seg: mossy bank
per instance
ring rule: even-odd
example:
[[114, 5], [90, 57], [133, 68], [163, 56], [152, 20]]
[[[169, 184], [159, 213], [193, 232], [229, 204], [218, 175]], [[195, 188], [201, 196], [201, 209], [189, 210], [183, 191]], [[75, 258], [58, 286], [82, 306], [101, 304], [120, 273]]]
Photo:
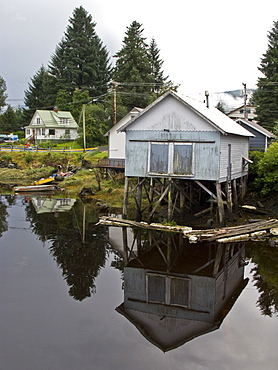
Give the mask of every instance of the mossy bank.
[[2, 186], [2, 190], [14, 185], [28, 185], [33, 181], [49, 177], [58, 170], [64, 172], [71, 168], [75, 170], [73, 176], [66, 177], [63, 181], [59, 183], [59, 187], [64, 188], [63, 192], [70, 197], [77, 197], [84, 187], [92, 190], [94, 194], [94, 198], [108, 204], [112, 207], [122, 207], [124, 175], [120, 174], [106, 178], [102, 176], [97, 166], [98, 160], [107, 157], [107, 152], [101, 152], [95, 151], [86, 153], [71, 153], [65, 152], [61, 153], [51, 152], [0, 152], [0, 183]]

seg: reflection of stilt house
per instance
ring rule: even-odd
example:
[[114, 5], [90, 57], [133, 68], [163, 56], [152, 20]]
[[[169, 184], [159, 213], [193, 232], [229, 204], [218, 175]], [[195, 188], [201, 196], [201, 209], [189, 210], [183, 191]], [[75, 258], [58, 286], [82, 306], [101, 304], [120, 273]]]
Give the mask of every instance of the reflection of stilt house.
[[185, 239], [179, 237], [175, 239], [172, 235], [157, 243], [157, 236], [149, 239], [153, 245], [152, 249], [147, 248], [131, 258], [124, 269], [124, 301], [116, 310], [126, 317], [141, 333], [145, 338], [165, 352], [178, 347], [191, 340], [219, 328], [221, 324], [247, 283], [248, 279], [244, 279], [244, 245], [236, 244], [187, 245]]
[[[208, 200], [217, 205], [218, 215], [220, 223], [224, 224], [224, 204], [227, 204], [227, 209], [230, 213], [233, 205], [237, 206], [239, 199], [245, 195], [248, 167], [248, 160], [249, 138], [252, 134], [215, 108], [208, 108], [205, 104], [190, 100], [183, 100], [171, 91], [166, 93], [131, 120], [118, 131], [126, 132], [126, 147], [125, 174], [126, 178], [124, 207], [123, 212], [126, 216], [128, 205], [128, 197], [131, 191], [136, 200], [137, 208], [137, 219], [141, 218], [143, 213], [142, 198], [145, 190], [148, 203], [149, 219], [153, 215], [161, 201], [165, 199], [168, 206], [168, 219], [172, 221], [175, 210], [181, 214], [189, 213]], [[136, 185], [131, 183], [136, 178]]]

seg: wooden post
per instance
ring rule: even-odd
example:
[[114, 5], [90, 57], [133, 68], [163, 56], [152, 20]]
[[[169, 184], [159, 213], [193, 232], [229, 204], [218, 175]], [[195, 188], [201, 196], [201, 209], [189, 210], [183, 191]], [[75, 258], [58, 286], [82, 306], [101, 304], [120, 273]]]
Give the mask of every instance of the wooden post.
[[150, 205], [148, 210], [149, 210], [150, 213], [152, 210], [152, 205], [154, 194], [154, 179], [152, 178], [151, 177], [150, 182], [149, 195], [149, 199]]
[[127, 218], [128, 206], [128, 193], [129, 181], [128, 177], [125, 177], [124, 194], [123, 209], [123, 213], [122, 218], [125, 219]]
[[180, 187], [180, 207], [181, 215], [183, 216], [185, 212], [185, 185], [184, 180], [181, 180], [179, 185]]
[[221, 183], [217, 182], [216, 185], [216, 189], [217, 199], [218, 209], [219, 223], [221, 227], [224, 226], [225, 226], [225, 215], [223, 199], [222, 198]]
[[231, 182], [229, 179], [226, 183], [226, 191], [227, 207], [228, 217], [231, 218], [232, 218], [232, 191]]
[[233, 192], [233, 203], [235, 208], [235, 212], [238, 212], [238, 201], [237, 186], [237, 180], [235, 179], [232, 180]]
[[242, 202], [246, 194], [247, 188], [247, 176], [244, 176], [240, 178], [240, 201]]
[[135, 220], [139, 222], [142, 220], [141, 208], [142, 200], [142, 183], [141, 178], [138, 178], [137, 196], [137, 200], [136, 205], [137, 203], [136, 215]]
[[170, 177], [169, 181], [168, 198], [168, 217], [167, 221], [170, 222], [172, 221], [172, 211], [173, 213], [172, 208], [172, 180]]

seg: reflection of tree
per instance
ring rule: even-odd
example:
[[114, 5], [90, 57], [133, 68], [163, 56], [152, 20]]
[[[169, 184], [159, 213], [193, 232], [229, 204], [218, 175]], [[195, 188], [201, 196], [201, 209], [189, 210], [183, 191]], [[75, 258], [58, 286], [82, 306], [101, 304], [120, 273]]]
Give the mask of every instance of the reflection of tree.
[[61, 269], [64, 277], [70, 287], [69, 294], [75, 299], [81, 301], [96, 291], [94, 281], [101, 269], [105, 265], [107, 253], [106, 248], [107, 243], [104, 237], [106, 233], [106, 228], [97, 226], [93, 223], [97, 221], [97, 215], [94, 209], [87, 209], [86, 218], [86, 242], [82, 242], [83, 236], [83, 226], [84, 208], [82, 202], [76, 202], [73, 207], [69, 212], [61, 213], [51, 213], [37, 214], [34, 208], [31, 204], [27, 207], [27, 217], [30, 221], [33, 232], [43, 241], [52, 241], [52, 245], [49, 250]]
[[4, 232], [8, 230], [8, 224], [6, 220], [7, 215], [8, 217], [7, 207], [3, 202], [1, 197], [0, 202], [0, 238]]
[[103, 239], [96, 237], [92, 238], [92, 242], [88, 243], [82, 244], [78, 236], [74, 241], [72, 237], [70, 240], [55, 240], [50, 250], [58, 265], [62, 270], [63, 275], [70, 287], [69, 292], [70, 296], [80, 301], [92, 295], [90, 294], [95, 292], [96, 290], [94, 282], [95, 278], [99, 273], [101, 268], [104, 267], [106, 260], [106, 252], [105, 243]]
[[257, 304], [262, 314], [269, 316], [277, 315], [278, 311], [278, 277], [277, 273], [278, 267], [278, 249], [269, 247], [262, 244], [256, 244], [256, 248], [252, 248], [248, 249], [248, 254], [252, 259], [252, 260], [257, 266], [252, 269], [254, 285], [256, 286], [260, 295]]

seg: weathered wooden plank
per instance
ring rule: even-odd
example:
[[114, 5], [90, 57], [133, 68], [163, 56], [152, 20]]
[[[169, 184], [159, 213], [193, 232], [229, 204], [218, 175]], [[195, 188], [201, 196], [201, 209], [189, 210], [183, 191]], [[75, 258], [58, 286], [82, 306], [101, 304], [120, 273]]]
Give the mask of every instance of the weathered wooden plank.
[[99, 221], [99, 224], [104, 224], [109, 226], [130, 227], [137, 227], [155, 230], [167, 231], [168, 232], [183, 233], [184, 237], [189, 239], [190, 242], [209, 242], [214, 241], [225, 242], [245, 240], [252, 238], [258, 238], [264, 235], [268, 232], [275, 236], [278, 231], [278, 219], [265, 220], [259, 221], [255, 223], [242, 225], [233, 227], [228, 227], [217, 229], [198, 230], [194, 230], [190, 227], [184, 226], [172, 226], [155, 223], [150, 224], [143, 222], [138, 222], [130, 220], [102, 216]]

